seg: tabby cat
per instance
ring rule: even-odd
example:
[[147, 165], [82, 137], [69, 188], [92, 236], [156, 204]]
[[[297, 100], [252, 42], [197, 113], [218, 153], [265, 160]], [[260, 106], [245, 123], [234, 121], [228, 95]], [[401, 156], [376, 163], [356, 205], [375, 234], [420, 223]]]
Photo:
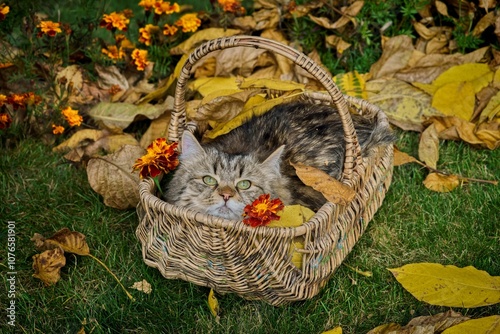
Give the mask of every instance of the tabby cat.
[[[253, 118], [238, 128], [207, 143], [200, 144], [191, 132], [185, 131], [182, 136], [181, 145], [180, 163], [172, 178], [165, 187], [164, 197], [168, 202], [232, 220], [240, 220], [245, 206], [254, 201], [260, 194], [269, 193], [273, 199], [279, 197], [285, 205], [300, 204], [315, 210], [319, 209], [326, 201], [322, 194], [303, 184], [298, 178], [289, 162], [300, 163], [318, 168], [335, 178], [340, 179], [344, 159], [345, 147], [342, 125], [338, 113], [334, 107], [303, 102], [292, 102], [276, 106], [262, 116]], [[353, 121], [362, 150], [362, 156], [368, 156], [374, 147], [391, 143], [394, 138], [389, 126], [374, 119], [370, 120], [362, 116], [352, 114]]]

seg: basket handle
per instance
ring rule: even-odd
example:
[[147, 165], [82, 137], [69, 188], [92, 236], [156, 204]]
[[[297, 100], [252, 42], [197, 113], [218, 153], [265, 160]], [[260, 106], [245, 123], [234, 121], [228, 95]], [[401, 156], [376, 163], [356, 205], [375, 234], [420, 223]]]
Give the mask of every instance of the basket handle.
[[353, 180], [353, 170], [356, 165], [361, 163], [361, 151], [355, 130], [345, 97], [332, 80], [329, 74], [309, 57], [302, 53], [288, 46], [273, 40], [254, 36], [236, 35], [238, 36], [224, 37], [208, 41], [202, 44], [193, 51], [189, 56], [180, 72], [175, 92], [174, 105], [174, 110], [171, 115], [171, 119], [168, 131], [168, 137], [169, 141], [179, 141], [183, 131], [186, 127], [186, 107], [185, 94], [187, 83], [191, 75], [191, 69], [196, 62], [211, 52], [224, 49], [241, 46], [259, 48], [267, 50], [285, 57], [291, 60], [316, 78], [324, 87], [332, 98], [333, 103], [337, 109], [343, 126], [345, 142], [345, 155], [342, 178], [342, 182], [352, 186]]

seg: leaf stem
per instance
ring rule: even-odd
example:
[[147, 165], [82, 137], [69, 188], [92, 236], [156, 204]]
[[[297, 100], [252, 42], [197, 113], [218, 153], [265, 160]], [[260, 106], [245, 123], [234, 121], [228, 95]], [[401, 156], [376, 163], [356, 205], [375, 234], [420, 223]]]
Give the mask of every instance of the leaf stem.
[[422, 162], [416, 159], [413, 161], [426, 168], [432, 172], [434, 172], [440, 174], [449, 176], [450, 175], [455, 175], [461, 180], [463, 180], [469, 182], [474, 182], [498, 185], [498, 181], [494, 180], [487, 180], [472, 178], [462, 176], [439, 170], [429, 166]]

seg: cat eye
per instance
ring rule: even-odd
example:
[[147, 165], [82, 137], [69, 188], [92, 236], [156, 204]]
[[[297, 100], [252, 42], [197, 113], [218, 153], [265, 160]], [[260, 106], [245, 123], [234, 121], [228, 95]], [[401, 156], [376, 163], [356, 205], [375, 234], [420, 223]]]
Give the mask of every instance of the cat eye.
[[204, 176], [202, 180], [203, 180], [204, 183], [210, 186], [214, 186], [217, 185], [217, 181], [216, 179], [212, 177], [207, 175], [208, 176]]
[[237, 188], [242, 189], [240, 190], [245, 190], [249, 188], [250, 188], [251, 184], [252, 183], [248, 180], [242, 180], [240, 181], [236, 184]]

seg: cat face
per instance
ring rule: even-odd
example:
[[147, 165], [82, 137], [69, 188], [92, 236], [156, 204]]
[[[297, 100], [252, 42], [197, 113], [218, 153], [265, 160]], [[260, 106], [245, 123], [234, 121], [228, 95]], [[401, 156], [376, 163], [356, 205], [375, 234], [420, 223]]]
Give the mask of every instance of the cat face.
[[182, 152], [179, 158], [180, 164], [173, 178], [170, 182], [165, 196], [168, 202], [188, 207], [210, 214], [233, 220], [240, 220], [245, 206], [251, 203], [261, 194], [269, 193], [276, 198], [274, 189], [284, 182], [280, 173], [280, 158], [283, 148], [279, 149], [271, 155], [262, 163], [256, 160], [252, 155], [232, 155], [219, 151], [212, 147], [202, 147], [191, 133], [186, 131], [182, 138]]

